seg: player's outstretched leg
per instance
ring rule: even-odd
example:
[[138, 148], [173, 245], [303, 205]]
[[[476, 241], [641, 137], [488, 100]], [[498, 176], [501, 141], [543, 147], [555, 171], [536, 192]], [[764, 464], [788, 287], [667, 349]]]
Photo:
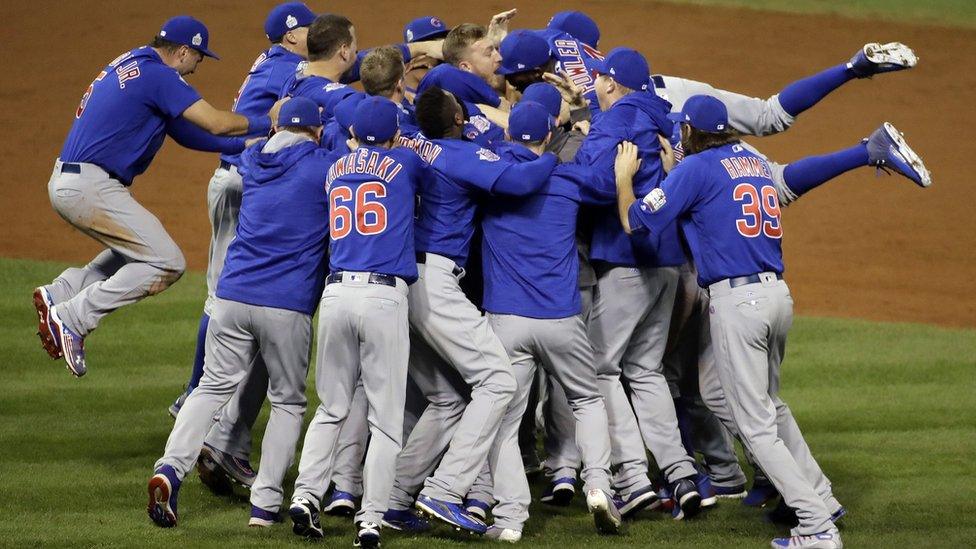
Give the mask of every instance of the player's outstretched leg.
[[870, 165], [883, 169], [887, 168], [893, 170], [909, 179], [924, 188], [932, 184], [931, 175], [921, 158], [906, 142], [902, 133], [897, 130], [891, 123], [886, 122], [868, 138], [866, 143]]

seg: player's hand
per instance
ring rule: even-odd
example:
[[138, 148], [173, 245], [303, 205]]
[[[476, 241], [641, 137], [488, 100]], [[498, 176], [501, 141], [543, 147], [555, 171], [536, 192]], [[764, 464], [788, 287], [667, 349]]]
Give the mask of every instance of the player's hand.
[[405, 72], [409, 72], [413, 70], [422, 69], [429, 69], [435, 66], [439, 61], [424, 53], [422, 53], [412, 57], [410, 61], [405, 66]]
[[591, 125], [590, 121], [586, 120], [582, 120], [577, 122], [573, 124], [573, 129], [580, 132], [584, 135], [588, 135], [589, 130]]
[[278, 125], [278, 115], [283, 104], [287, 102], [291, 98], [286, 96], [276, 101], [272, 106], [268, 114], [271, 120], [272, 129]]
[[245, 140], [245, 148], [249, 148], [255, 144], [260, 142], [266, 138], [260, 137], [254, 137]]
[[354, 151], [359, 148], [360, 144], [357, 138], [353, 136], [346, 140], [346, 144], [350, 151]]
[[554, 86], [560, 92], [562, 99], [568, 103], [572, 109], [581, 108], [588, 106], [586, 100], [583, 96], [583, 89], [578, 86], [564, 73], [555, 74], [551, 73], [543, 73], [543, 79]]
[[640, 168], [642, 161], [638, 156], [638, 148], [633, 142], [625, 141], [617, 145], [617, 153], [615, 161], [615, 172], [618, 185], [625, 180], [630, 181]]
[[416, 42], [408, 44], [407, 46], [411, 56], [411, 61], [417, 57], [425, 57], [441, 61], [443, 60], [443, 39], [437, 40]]
[[675, 164], [675, 160], [673, 148], [669, 140], [658, 133], [658, 138], [661, 145], [661, 149], [660, 156], [665, 173], [669, 173]]
[[508, 33], [508, 28], [509, 22], [517, 13], [517, 9], [513, 9], [493, 15], [488, 26], [487, 36], [493, 43], [498, 44], [503, 40]]

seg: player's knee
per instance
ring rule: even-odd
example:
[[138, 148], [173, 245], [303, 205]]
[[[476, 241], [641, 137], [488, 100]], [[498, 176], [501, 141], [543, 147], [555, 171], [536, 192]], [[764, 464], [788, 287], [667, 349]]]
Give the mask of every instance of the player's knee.
[[506, 369], [499, 369], [491, 374], [485, 381], [484, 386], [493, 393], [506, 400], [510, 400], [514, 397], [518, 387], [517, 381], [514, 375]]
[[186, 270], [186, 261], [182, 253], [177, 249], [174, 254], [169, 257], [164, 259], [156, 264], [158, 270], [150, 284], [148, 291], [149, 295], [155, 295], [163, 291], [179, 280]]

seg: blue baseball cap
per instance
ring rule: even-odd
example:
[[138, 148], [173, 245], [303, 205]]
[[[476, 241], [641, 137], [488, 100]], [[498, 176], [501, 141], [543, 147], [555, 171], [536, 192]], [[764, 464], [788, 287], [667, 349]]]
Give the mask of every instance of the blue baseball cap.
[[344, 134], [348, 135], [350, 127], [354, 124], [356, 109], [361, 102], [369, 96], [362, 92], [357, 92], [346, 96], [335, 105], [334, 110], [334, 117]]
[[547, 108], [536, 102], [523, 100], [514, 106], [510, 112], [508, 132], [513, 141], [530, 142], [543, 140], [552, 130], [553, 126], [552, 117]]
[[631, 48], [619, 47], [610, 51], [603, 60], [593, 59], [588, 61], [587, 65], [591, 71], [609, 76], [622, 85], [633, 90], [647, 91], [653, 89], [650, 76], [650, 67], [642, 54]]
[[525, 88], [520, 101], [528, 101], [535, 102], [543, 106], [554, 118], [558, 118], [561, 108], [562, 98], [560, 92], [551, 84], [544, 82], [536, 82]]
[[506, 75], [523, 72], [535, 69], [544, 65], [550, 60], [551, 56], [549, 45], [545, 39], [530, 30], [520, 29], [509, 33], [502, 41], [499, 50], [502, 59], [500, 66], [496, 71], [497, 74]]
[[280, 4], [275, 7], [269, 12], [264, 25], [264, 30], [267, 37], [271, 42], [279, 42], [287, 32], [296, 28], [309, 26], [315, 19], [316, 15], [303, 2], [289, 2]]
[[555, 14], [548, 23], [547, 28], [565, 32], [585, 44], [595, 48], [598, 44], [600, 37], [600, 31], [598, 25], [594, 20], [584, 13], [579, 11], [563, 11]]
[[189, 46], [204, 55], [216, 59], [220, 58], [208, 49], [209, 39], [209, 32], [207, 28], [201, 21], [189, 16], [177, 16], [166, 21], [158, 35], [168, 41], [178, 44]]
[[685, 103], [681, 111], [669, 114], [668, 118], [674, 121], [687, 124], [701, 131], [715, 133], [725, 131], [728, 127], [728, 114], [726, 106], [719, 99], [706, 95], [696, 95], [689, 98]]
[[424, 16], [413, 20], [406, 24], [403, 31], [404, 41], [408, 43], [430, 40], [441, 38], [447, 34], [449, 30], [443, 20], [437, 17], [431, 16]]
[[384, 143], [392, 138], [399, 129], [399, 107], [389, 99], [377, 96], [369, 96], [361, 101], [357, 106], [354, 114], [353, 131], [360, 142], [372, 144]]
[[293, 97], [282, 105], [278, 117], [278, 126], [297, 126], [314, 127], [323, 125], [318, 104], [308, 98], [300, 97]]

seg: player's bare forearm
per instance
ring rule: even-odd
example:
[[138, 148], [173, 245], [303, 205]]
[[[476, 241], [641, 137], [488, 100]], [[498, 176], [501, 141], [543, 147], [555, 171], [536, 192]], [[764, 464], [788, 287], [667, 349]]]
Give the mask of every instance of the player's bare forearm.
[[248, 134], [249, 124], [249, 118], [227, 111], [223, 111], [216, 109], [204, 100], [200, 99], [184, 111], [183, 117], [212, 134], [234, 136]]
[[508, 129], [508, 113], [499, 108], [494, 107], [484, 104], [477, 104], [478, 109], [482, 111], [482, 114], [493, 123], [505, 129]]

